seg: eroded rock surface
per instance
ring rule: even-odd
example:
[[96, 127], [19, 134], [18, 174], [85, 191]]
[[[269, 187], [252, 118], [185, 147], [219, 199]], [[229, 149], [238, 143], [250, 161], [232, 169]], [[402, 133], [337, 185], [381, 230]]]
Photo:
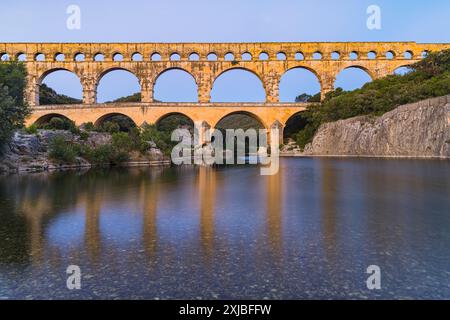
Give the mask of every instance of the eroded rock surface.
[[325, 124], [320, 127], [311, 144], [307, 145], [305, 149], [305, 154], [314, 155], [339, 155], [372, 156], [425, 157], [435, 157], [450, 158], [450, 95], [401, 106], [379, 117], [362, 116]]

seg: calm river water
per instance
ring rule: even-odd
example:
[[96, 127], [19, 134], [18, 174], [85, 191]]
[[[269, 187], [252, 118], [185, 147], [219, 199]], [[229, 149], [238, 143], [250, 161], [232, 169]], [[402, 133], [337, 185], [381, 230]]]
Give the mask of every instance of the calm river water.
[[[263, 299], [339, 298], [350, 299], [381, 298], [427, 298], [450, 299], [450, 161], [352, 159], [314, 159], [282, 158], [280, 173], [274, 177], [260, 176], [259, 168], [247, 166], [211, 169], [190, 167], [176, 168], [139, 168], [6, 176], [0, 177], [0, 298], [202, 298], [209, 299], [252, 298]], [[81, 290], [68, 290], [66, 286], [68, 265], [79, 265], [82, 275]], [[375, 264], [381, 269], [381, 290], [367, 290], [367, 267]]]

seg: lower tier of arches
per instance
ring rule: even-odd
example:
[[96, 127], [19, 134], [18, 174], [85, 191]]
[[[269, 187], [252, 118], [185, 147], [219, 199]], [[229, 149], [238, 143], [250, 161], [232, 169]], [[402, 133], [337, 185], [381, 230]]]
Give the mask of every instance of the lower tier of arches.
[[307, 104], [240, 104], [235, 106], [231, 105], [222, 105], [192, 106], [185, 104], [162, 105], [160, 104], [150, 105], [139, 103], [134, 104], [126, 103], [128, 104], [94, 105], [65, 105], [38, 107], [33, 108], [31, 116], [26, 121], [26, 126], [41, 123], [50, 117], [58, 116], [72, 120], [78, 126], [90, 122], [95, 124], [100, 122], [111, 115], [122, 115], [127, 117], [133, 121], [135, 125], [140, 126], [146, 123], [151, 124], [156, 124], [162, 119], [172, 114], [180, 114], [185, 116], [190, 119], [195, 123], [205, 123], [209, 126], [214, 128], [221, 120], [229, 115], [241, 113], [255, 118], [264, 128], [269, 129], [275, 124], [280, 125], [283, 127], [292, 116], [306, 109]]

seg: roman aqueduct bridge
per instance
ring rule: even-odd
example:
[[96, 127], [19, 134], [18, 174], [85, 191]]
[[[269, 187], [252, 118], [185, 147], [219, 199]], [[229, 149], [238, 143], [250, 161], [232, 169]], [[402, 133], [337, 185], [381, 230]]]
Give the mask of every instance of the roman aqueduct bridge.
[[[90, 121], [95, 123], [109, 114], [123, 114], [129, 116], [138, 126], [144, 122], [153, 123], [168, 114], [181, 113], [189, 117], [195, 122], [205, 122], [213, 127], [225, 116], [231, 113], [242, 112], [256, 116], [267, 129], [276, 123], [283, 126], [290, 117], [306, 108], [304, 103], [279, 103], [279, 85], [281, 77], [289, 70], [297, 68], [304, 68], [314, 73], [320, 81], [322, 98], [328, 92], [333, 90], [336, 77], [342, 70], [349, 68], [357, 68], [365, 70], [373, 80], [393, 73], [397, 68], [410, 65], [422, 59], [428, 52], [444, 50], [450, 48], [450, 44], [421, 44], [413, 42], [374, 42], [316, 43], [0, 43], [0, 60], [16, 59], [25, 61], [28, 74], [26, 99], [33, 108], [33, 113], [26, 123], [31, 124], [47, 116], [55, 114], [64, 116], [79, 124]], [[251, 72], [260, 79], [266, 93], [266, 103], [210, 103], [210, 96], [215, 79], [231, 69], [243, 69]], [[39, 86], [48, 74], [59, 70], [66, 70], [78, 75], [83, 88], [83, 103], [78, 105], [65, 105], [39, 106]], [[139, 80], [141, 88], [141, 103], [97, 104], [97, 87], [102, 77], [113, 70], [126, 70], [134, 74]], [[158, 103], [153, 100], [154, 85], [159, 76], [171, 69], [181, 69], [192, 75], [198, 87], [198, 103]]]

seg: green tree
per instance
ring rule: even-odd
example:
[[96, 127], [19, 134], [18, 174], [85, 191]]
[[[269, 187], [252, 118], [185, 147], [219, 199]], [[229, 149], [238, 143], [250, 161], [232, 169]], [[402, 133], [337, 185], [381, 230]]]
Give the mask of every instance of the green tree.
[[0, 146], [8, 142], [12, 134], [15, 129], [23, 127], [24, 122], [26, 117], [30, 114], [30, 110], [25, 103], [23, 94], [26, 83], [26, 70], [23, 63], [15, 62], [1, 62], [0, 67]]

